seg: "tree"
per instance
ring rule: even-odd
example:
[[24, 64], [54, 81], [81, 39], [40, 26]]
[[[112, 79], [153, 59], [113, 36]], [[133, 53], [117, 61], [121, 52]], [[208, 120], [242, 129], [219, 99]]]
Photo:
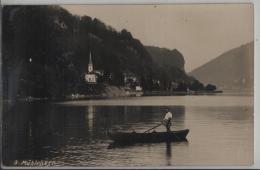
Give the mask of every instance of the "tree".
[[181, 81], [178, 85], [177, 89], [175, 90], [180, 91], [181, 91], [184, 92], [182, 91], [186, 92], [188, 87], [186, 83], [182, 82]]
[[207, 84], [206, 88], [204, 88], [208, 91], [215, 91], [216, 90], [216, 86], [211, 84]]
[[200, 82], [198, 80], [194, 80], [189, 87], [189, 89], [195, 91], [204, 90], [204, 85]]

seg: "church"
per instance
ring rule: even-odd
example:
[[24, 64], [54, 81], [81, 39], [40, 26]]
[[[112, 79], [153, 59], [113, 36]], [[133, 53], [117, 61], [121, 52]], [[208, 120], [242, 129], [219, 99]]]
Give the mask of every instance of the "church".
[[89, 84], [96, 84], [97, 82], [97, 76], [95, 72], [94, 72], [92, 60], [91, 51], [89, 55], [89, 60], [87, 73], [85, 73], [85, 81]]

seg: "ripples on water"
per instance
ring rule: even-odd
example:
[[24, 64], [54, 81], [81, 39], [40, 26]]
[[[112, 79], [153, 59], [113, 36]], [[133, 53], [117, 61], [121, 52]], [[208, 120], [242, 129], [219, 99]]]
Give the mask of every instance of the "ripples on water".
[[[52, 166], [154, 166], [181, 165], [248, 165], [253, 163], [253, 100], [252, 96], [180, 96], [178, 97], [152, 97], [104, 100], [69, 102], [58, 104], [42, 103], [18, 104], [14, 107], [5, 110], [4, 121], [4, 128], [3, 139], [4, 137], [3, 157], [4, 165], [13, 166], [16, 160], [18, 167], [23, 160], [49, 161]], [[164, 105], [168, 105], [173, 113], [173, 129], [176, 130], [187, 128], [191, 129], [188, 135], [188, 142], [171, 143], [139, 144], [128, 146], [118, 146], [109, 148], [111, 141], [108, 136], [108, 131], [130, 131], [143, 132], [157, 124], [164, 116]], [[161, 126], [155, 131], [165, 131], [165, 127]]]

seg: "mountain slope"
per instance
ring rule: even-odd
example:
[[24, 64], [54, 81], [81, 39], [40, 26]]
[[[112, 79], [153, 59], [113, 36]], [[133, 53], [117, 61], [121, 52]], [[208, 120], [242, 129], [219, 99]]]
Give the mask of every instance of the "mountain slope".
[[[29, 96], [43, 97], [62, 96], [73, 93], [85, 91], [85, 87], [84, 74], [87, 70], [89, 55], [91, 50], [94, 67], [94, 69], [103, 70], [104, 74], [103, 80], [114, 85], [123, 85], [123, 72], [130, 72], [136, 75], [140, 79], [142, 79], [142, 83], [145, 89], [150, 88], [148, 81], [152, 79], [154, 66], [152, 59], [148, 52], [139, 40], [132, 37], [131, 33], [124, 29], [118, 32], [98, 19], [87, 16], [75, 16], [58, 6], [4, 6], [3, 11], [3, 49], [4, 75], [4, 81], [11, 85], [11, 70], [18, 68], [22, 68], [17, 77], [21, 82], [17, 83], [21, 87], [18, 87], [20, 96]], [[29, 87], [30, 91], [26, 90]]]
[[[117, 31], [96, 18], [92, 18], [88, 16], [76, 16], [71, 14], [59, 6], [28, 6], [4, 6], [3, 11], [3, 29], [3, 48], [3, 69], [4, 95], [10, 98], [16, 98], [16, 96], [25, 96], [57, 98], [74, 93], [85, 93], [88, 88], [84, 79], [84, 74], [87, 69], [90, 50], [91, 51], [94, 68], [96, 70], [102, 70], [104, 74], [99, 84], [106, 83], [117, 86], [124, 86], [124, 73], [133, 73], [139, 80], [144, 90], [153, 90], [156, 86], [156, 89], [166, 90], [172, 80], [188, 81], [191, 78], [182, 70], [175, 67], [162, 67], [153, 61], [153, 59], [141, 42], [141, 41], [133, 37], [129, 31], [125, 30]], [[162, 82], [159, 86], [154, 82]]]
[[219, 89], [234, 90], [253, 90], [254, 70], [254, 46], [253, 41], [249, 43], [241, 46], [228, 51], [224, 53], [218, 57], [196, 69], [189, 74], [194, 77], [200, 81], [204, 83], [211, 83], [217, 85]]

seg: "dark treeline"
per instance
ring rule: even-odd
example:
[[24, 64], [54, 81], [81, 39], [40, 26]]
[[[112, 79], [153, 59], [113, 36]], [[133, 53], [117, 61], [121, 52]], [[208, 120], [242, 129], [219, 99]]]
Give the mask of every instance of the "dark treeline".
[[[204, 86], [192, 77], [187, 76], [184, 70], [174, 67], [170, 67], [164, 68], [155, 63], [150, 55], [140, 41], [132, 37], [131, 33], [124, 29], [121, 31], [117, 31], [111, 27], [106, 25], [98, 19], [86, 16], [80, 17], [71, 14], [59, 6], [4, 6], [2, 18], [3, 44], [2, 48], [4, 93], [5, 97], [11, 98], [31, 96], [36, 97], [50, 97], [55, 98], [74, 93], [83, 93], [87, 86], [84, 80], [84, 74], [87, 70], [89, 52], [91, 51], [93, 59], [94, 69], [103, 70], [104, 74], [103, 79], [98, 81], [107, 82], [109, 78], [109, 83], [113, 85], [119, 86], [124, 84], [123, 78], [123, 73], [131, 73], [137, 76], [144, 90], [168, 90], [172, 81], [179, 82], [179, 90], [186, 88], [195, 82], [200, 86]], [[159, 79], [160, 84], [156, 83]]]

